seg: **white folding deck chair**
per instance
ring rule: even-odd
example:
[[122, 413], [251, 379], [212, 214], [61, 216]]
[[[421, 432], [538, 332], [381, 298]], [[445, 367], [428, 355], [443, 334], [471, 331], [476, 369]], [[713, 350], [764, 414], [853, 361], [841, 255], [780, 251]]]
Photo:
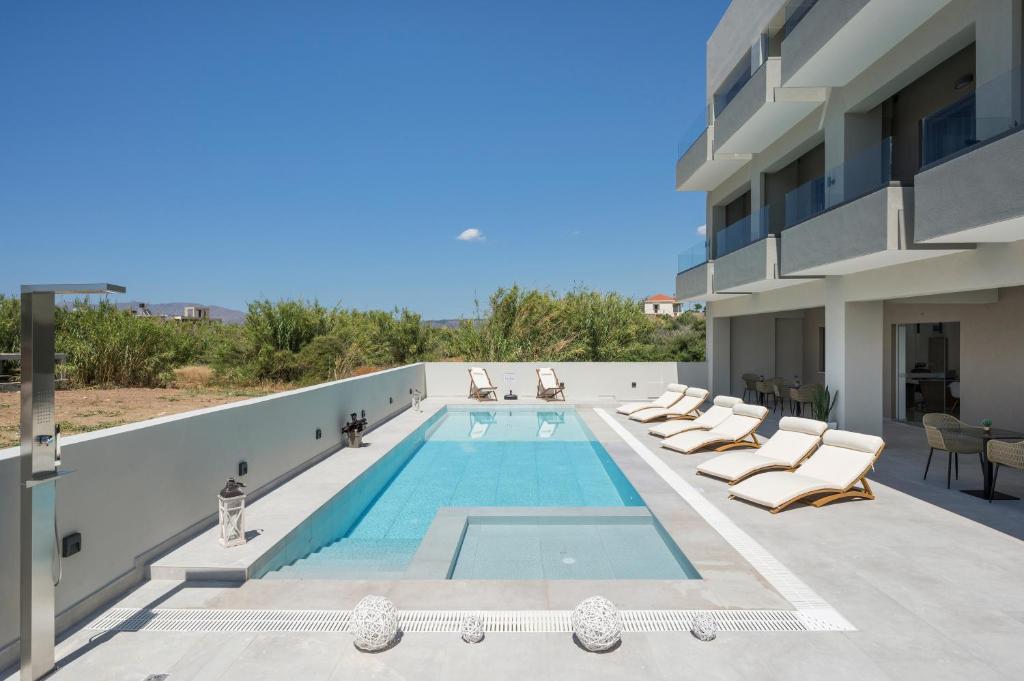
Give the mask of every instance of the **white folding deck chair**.
[[768, 414], [768, 408], [757, 405], [739, 404], [733, 407], [733, 414], [711, 430], [700, 430], [685, 432], [665, 439], [662, 443], [662, 447], [684, 453], [689, 454], [706, 447], [714, 446], [718, 452], [737, 447], [751, 447], [756, 448], [760, 447], [755, 432], [762, 425]]
[[469, 397], [481, 400], [497, 400], [496, 394], [498, 389], [491, 381], [485, 368], [480, 367], [473, 367], [468, 370], [470, 378]]
[[541, 399], [549, 400], [565, 400], [564, 389], [553, 369], [554, 368], [538, 368], [536, 371], [538, 379], [537, 390], [537, 397]]
[[667, 438], [680, 433], [695, 430], [710, 430], [732, 415], [732, 408], [736, 405], [742, 403], [742, 399], [730, 396], [720, 395], [714, 398], [712, 406], [694, 420], [671, 420], [653, 427], [648, 432], [656, 437]]
[[796, 417], [783, 417], [780, 422], [778, 431], [758, 449], [735, 450], [704, 462], [697, 466], [697, 473], [722, 479], [733, 483], [760, 472], [775, 469], [793, 469], [819, 447], [823, 433], [829, 428], [824, 422]]
[[630, 415], [630, 419], [642, 422], [649, 422], [661, 419], [693, 419], [700, 414], [699, 408], [707, 399], [708, 391], [702, 388], [690, 387], [685, 391], [683, 398], [670, 407], [663, 409], [645, 409]]
[[886, 445], [880, 437], [838, 430], [829, 430], [824, 433], [821, 446], [802, 464], [793, 471], [771, 471], [752, 476], [729, 488], [730, 498], [739, 498], [769, 508], [773, 514], [798, 501], [805, 501], [818, 508], [836, 500], [850, 498], [875, 499], [866, 477]]
[[627, 403], [616, 409], [617, 413], [625, 415], [631, 415], [643, 409], [664, 409], [673, 405], [681, 399], [687, 389], [686, 385], [672, 383], [667, 385], [665, 392], [655, 400], [648, 402]]

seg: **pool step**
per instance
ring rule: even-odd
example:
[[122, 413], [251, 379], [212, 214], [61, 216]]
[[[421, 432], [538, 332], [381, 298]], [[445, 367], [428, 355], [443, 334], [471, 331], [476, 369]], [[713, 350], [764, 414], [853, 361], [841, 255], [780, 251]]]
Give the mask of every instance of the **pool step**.
[[400, 579], [418, 546], [420, 540], [391, 539], [366, 539], [344, 538], [322, 548], [306, 557], [268, 574], [264, 578], [297, 579]]

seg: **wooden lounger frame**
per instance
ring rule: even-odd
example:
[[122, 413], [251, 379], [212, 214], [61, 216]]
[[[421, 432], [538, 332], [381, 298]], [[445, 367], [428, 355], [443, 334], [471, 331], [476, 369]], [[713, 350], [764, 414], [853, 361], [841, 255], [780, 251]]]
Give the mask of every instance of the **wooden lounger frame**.
[[555, 379], [557, 387], [548, 389], [544, 388], [540, 376], [540, 371], [539, 367], [536, 371], [538, 381], [537, 386], [537, 398], [552, 401], [565, 401], [564, 387], [562, 387], [562, 384], [553, 368], [549, 368]]
[[485, 368], [482, 368], [490, 386], [487, 388], [477, 388], [472, 374], [472, 369], [468, 370], [470, 380], [469, 391], [469, 397], [482, 401], [497, 401], [497, 388], [494, 384]]
[[[875, 454], [872, 460], [862, 473], [860, 477], [845, 489], [821, 489], [799, 494], [770, 509], [771, 514], [776, 514], [793, 504], [799, 502], [803, 502], [818, 508], [842, 499], [862, 499], [873, 500], [875, 497], [866, 477], [869, 470], [871, 470], [885, 448], [884, 443]], [[826, 496], [812, 500], [808, 499], [820, 495]], [[796, 472], [796, 467], [786, 472]], [[729, 498], [734, 499], [738, 498], [730, 494]], [[861, 489], [856, 489], [859, 483]]]

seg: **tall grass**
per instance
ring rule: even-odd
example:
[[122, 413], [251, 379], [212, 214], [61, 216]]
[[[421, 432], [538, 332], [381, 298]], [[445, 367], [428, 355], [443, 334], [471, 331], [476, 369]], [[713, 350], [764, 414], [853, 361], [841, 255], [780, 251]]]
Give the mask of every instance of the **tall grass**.
[[[250, 385], [272, 382], [309, 383], [332, 380], [411, 362], [450, 359], [469, 361], [603, 361], [702, 360], [704, 352], [704, 321], [701, 315], [684, 315], [672, 321], [644, 316], [639, 302], [618, 294], [578, 288], [565, 294], [514, 287], [494, 291], [484, 308], [454, 329], [432, 327], [410, 310], [364, 311], [325, 307], [316, 302], [259, 300], [250, 303], [244, 324], [184, 323], [132, 316], [107, 303], [88, 305], [83, 301], [56, 311], [57, 351], [68, 353], [67, 373], [74, 384], [155, 387], [178, 381], [195, 385], [213, 382]], [[0, 351], [17, 351], [20, 325], [18, 298], [0, 296]], [[214, 368], [212, 377], [202, 366]]]

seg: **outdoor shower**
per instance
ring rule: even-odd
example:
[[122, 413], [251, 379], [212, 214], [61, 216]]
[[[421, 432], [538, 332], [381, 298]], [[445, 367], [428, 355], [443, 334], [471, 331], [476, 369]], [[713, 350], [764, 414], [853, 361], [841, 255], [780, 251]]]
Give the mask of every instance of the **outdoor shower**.
[[21, 290], [21, 389], [20, 440], [21, 496], [20, 509], [20, 640], [22, 681], [35, 681], [53, 669], [55, 660], [55, 586], [60, 577], [54, 574], [55, 555], [60, 549], [56, 529], [56, 480], [72, 471], [60, 470], [59, 434], [54, 416], [55, 326], [55, 294], [125, 293], [125, 287], [111, 284], [85, 284], [81, 285], [22, 285]]

